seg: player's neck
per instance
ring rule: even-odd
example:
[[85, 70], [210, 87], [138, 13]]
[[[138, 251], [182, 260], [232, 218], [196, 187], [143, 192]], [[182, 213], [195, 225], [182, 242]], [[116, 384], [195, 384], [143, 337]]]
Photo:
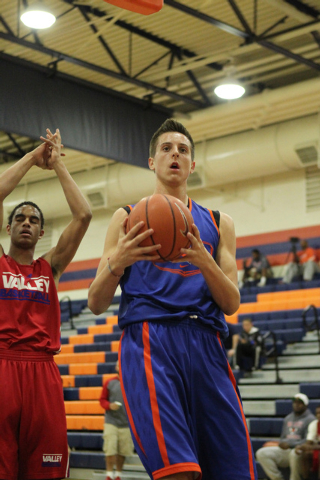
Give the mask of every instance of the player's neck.
[[18, 263], [22, 265], [31, 265], [33, 261], [34, 257], [34, 249], [28, 249], [26, 250], [18, 248], [13, 245], [11, 245], [9, 250], [8, 255], [12, 258]]
[[167, 185], [159, 184], [158, 184], [154, 190], [154, 194], [165, 194], [173, 196], [177, 198], [182, 201], [185, 205], [188, 205], [188, 196], [186, 190], [186, 186], [172, 187]]

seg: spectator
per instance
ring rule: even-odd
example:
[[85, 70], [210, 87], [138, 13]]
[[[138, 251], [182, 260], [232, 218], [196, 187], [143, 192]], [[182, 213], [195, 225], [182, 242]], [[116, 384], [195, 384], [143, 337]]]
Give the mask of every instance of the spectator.
[[113, 480], [113, 468], [116, 465], [115, 480], [121, 480], [121, 475], [125, 457], [133, 454], [133, 444], [123, 401], [119, 376], [119, 365], [117, 360], [115, 368], [117, 375], [106, 381], [104, 385], [100, 399], [100, 405], [106, 410], [105, 415], [104, 435], [103, 433], [104, 442], [103, 449], [106, 455], [106, 465], [107, 469], [106, 480]]
[[239, 282], [239, 288], [241, 288], [249, 282], [258, 281], [257, 286], [261, 287], [266, 285], [267, 279], [272, 277], [273, 273], [268, 260], [258, 249], [252, 249], [252, 258], [250, 263], [247, 267], [247, 260], [243, 260], [243, 266], [244, 272], [243, 276], [242, 281]]
[[279, 469], [290, 466], [290, 480], [301, 480], [301, 456], [296, 453], [296, 447], [304, 443], [307, 435], [308, 426], [315, 418], [308, 408], [309, 400], [305, 394], [299, 393], [293, 397], [293, 412], [286, 416], [284, 420], [279, 444], [278, 446], [262, 447], [256, 453], [256, 458], [260, 463], [268, 477], [272, 480], [283, 480], [283, 476]]
[[226, 350], [230, 365], [233, 365], [234, 363], [236, 349], [239, 339], [238, 326], [240, 325], [236, 324], [227, 323], [229, 331], [229, 335], [224, 340], [223, 338], [223, 343]]
[[251, 371], [258, 368], [259, 364], [260, 357], [263, 345], [263, 339], [259, 329], [254, 326], [250, 318], [242, 320], [242, 330], [240, 333], [238, 342], [236, 348], [236, 369]]
[[320, 404], [316, 409], [316, 420], [312, 421], [309, 425], [307, 435], [307, 442], [295, 448], [297, 454], [302, 454], [302, 475], [304, 479], [308, 479], [310, 472], [315, 472], [318, 474], [318, 478], [320, 478], [320, 464], [319, 460], [320, 446]]
[[286, 267], [282, 283], [291, 283], [294, 277], [298, 275], [302, 276], [303, 280], [308, 281], [312, 280], [315, 273], [320, 272], [319, 266], [317, 262], [317, 257], [315, 249], [309, 246], [307, 240], [301, 240], [300, 243], [301, 247], [301, 251], [296, 252], [295, 248], [292, 249], [293, 259]]

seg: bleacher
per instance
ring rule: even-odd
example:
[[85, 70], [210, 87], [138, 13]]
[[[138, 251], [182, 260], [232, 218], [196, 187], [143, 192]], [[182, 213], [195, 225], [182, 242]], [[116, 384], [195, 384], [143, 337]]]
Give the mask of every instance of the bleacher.
[[[299, 279], [290, 285], [280, 285], [277, 278], [271, 279], [265, 287], [252, 286], [241, 289], [241, 304], [238, 313], [226, 319], [240, 326], [243, 318], [251, 318], [254, 323], [263, 333], [272, 332], [276, 334], [280, 382], [275, 384], [276, 377], [273, 359], [267, 359], [260, 370], [252, 373], [250, 377], [245, 378], [235, 372], [242, 398], [254, 450], [255, 451], [268, 441], [278, 440], [284, 416], [291, 412], [293, 394], [300, 392], [307, 394], [310, 399], [310, 408], [313, 412], [320, 401], [320, 354], [317, 336], [314, 332], [308, 332], [302, 317], [305, 308], [312, 303], [320, 316], [320, 275], [310, 282], [304, 282]], [[69, 446], [72, 450], [70, 460], [71, 469], [81, 469], [92, 474], [97, 480], [103, 480], [105, 469], [105, 459], [102, 449], [102, 434], [104, 419], [104, 412], [99, 403], [102, 385], [109, 376], [113, 375], [121, 332], [117, 324], [118, 296], [106, 314], [96, 317], [85, 309], [86, 300], [72, 302], [73, 322], [76, 330], [65, 331], [62, 338], [62, 350], [56, 360], [62, 377], [66, 410]], [[143, 468], [138, 459], [133, 456], [125, 466], [124, 478], [146, 478]], [[258, 463], [258, 472], [260, 480], [266, 478]], [[307, 316], [307, 324], [311, 322], [312, 312]], [[69, 320], [66, 314], [63, 321], [67, 324]], [[271, 340], [267, 339], [267, 343], [271, 349]]]

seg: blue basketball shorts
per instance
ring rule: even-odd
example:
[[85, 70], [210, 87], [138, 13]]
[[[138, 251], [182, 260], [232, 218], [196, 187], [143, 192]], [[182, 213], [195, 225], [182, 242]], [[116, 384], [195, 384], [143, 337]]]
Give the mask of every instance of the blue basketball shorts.
[[206, 480], [253, 480], [257, 478], [253, 452], [238, 390], [222, 344], [218, 334], [208, 327], [189, 319], [178, 323], [161, 323], [141, 322], [126, 327], [121, 338], [119, 353], [120, 375], [123, 395], [135, 448], [151, 479], [155, 480], [180, 472], [195, 471], [195, 478]]

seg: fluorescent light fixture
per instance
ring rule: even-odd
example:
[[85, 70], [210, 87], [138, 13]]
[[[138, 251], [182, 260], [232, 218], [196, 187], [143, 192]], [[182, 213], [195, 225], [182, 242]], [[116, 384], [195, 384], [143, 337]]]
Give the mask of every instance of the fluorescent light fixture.
[[218, 86], [214, 89], [214, 93], [220, 98], [225, 99], [230, 99], [228, 100], [240, 98], [245, 92], [245, 88], [239, 84], [233, 81], [227, 81], [227, 83], [223, 83]]
[[23, 23], [28, 27], [35, 29], [43, 29], [48, 28], [52, 26], [56, 20], [55, 16], [50, 12], [42, 5], [37, 4], [27, 8], [20, 18]]

